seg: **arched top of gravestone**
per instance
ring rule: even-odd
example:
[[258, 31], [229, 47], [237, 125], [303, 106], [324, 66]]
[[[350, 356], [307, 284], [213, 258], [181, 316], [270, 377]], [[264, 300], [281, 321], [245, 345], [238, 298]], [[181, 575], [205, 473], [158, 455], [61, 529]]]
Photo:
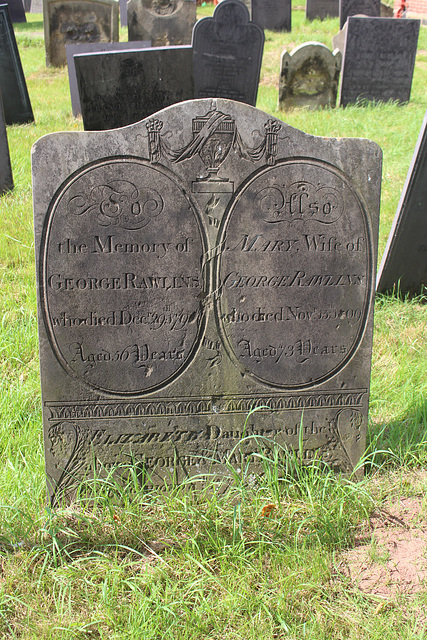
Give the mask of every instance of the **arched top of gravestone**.
[[128, 41], [139, 40], [150, 40], [153, 47], [190, 44], [193, 28], [197, 18], [196, 13], [196, 0], [129, 0], [127, 7]]

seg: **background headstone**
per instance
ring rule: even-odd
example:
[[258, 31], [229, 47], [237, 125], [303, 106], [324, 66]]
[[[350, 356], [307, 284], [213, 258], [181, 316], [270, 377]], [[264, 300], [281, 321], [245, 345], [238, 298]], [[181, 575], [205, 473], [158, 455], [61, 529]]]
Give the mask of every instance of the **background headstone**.
[[1, 92], [0, 93], [0, 196], [7, 191], [13, 189], [13, 179], [9, 151], [6, 128], [4, 117]]
[[403, 190], [379, 270], [377, 282], [377, 291], [383, 293], [390, 292], [398, 287], [401, 294], [419, 294], [422, 288], [427, 286], [427, 110], [424, 119]]
[[126, 27], [128, 25], [127, 10], [127, 1], [129, 0], [119, 0], [119, 9], [120, 23], [122, 27]]
[[196, 0], [128, 0], [128, 41], [141, 40], [150, 40], [153, 47], [191, 44], [192, 32], [196, 19]]
[[282, 31], [291, 31], [291, 0], [252, 0], [252, 21], [263, 29]]
[[260, 27], [249, 21], [249, 14], [243, 3], [238, 0], [223, 0], [216, 8], [212, 18], [208, 17], [198, 21], [194, 27], [192, 44], [194, 52], [194, 81], [196, 98], [223, 97], [255, 105], [256, 101], [264, 43], [264, 33]]
[[43, 0], [31, 0], [30, 8], [30, 12], [33, 13], [38, 13], [42, 14], [43, 12]]
[[[252, 19], [252, 0], [239, 0], [244, 3], [247, 8], [249, 13], [250, 19]], [[224, 0], [219, 0], [220, 2]]]
[[[230, 474], [225, 463], [260, 474], [263, 468], [252, 454], [272, 442], [297, 452], [302, 435], [304, 461], [319, 457], [336, 469], [350, 471], [364, 452], [368, 409], [376, 255], [381, 175], [381, 149], [373, 142], [361, 139], [329, 139], [307, 135], [252, 107], [234, 101], [206, 99], [177, 104], [133, 126], [106, 132], [71, 132], [46, 135], [33, 147], [33, 181], [42, 393], [46, 464], [50, 494], [69, 491], [80, 476], [121, 464], [136, 464], [141, 482], [147, 487], [197, 474]], [[260, 407], [245, 423], [249, 410]]]
[[306, 0], [306, 18], [309, 20], [319, 19], [323, 20], [327, 17], [339, 17], [339, 0]]
[[83, 122], [85, 130], [102, 130], [120, 127], [139, 121], [162, 108], [181, 101], [192, 99], [194, 94], [192, 50], [190, 46], [172, 47], [119, 51], [74, 56]]
[[394, 17], [394, 8], [388, 5], [381, 1], [380, 6], [380, 17]]
[[0, 90], [3, 96], [3, 101], [4, 115], [6, 124], [17, 124], [33, 122], [34, 118], [21, 62], [12, 23], [9, 14], [7, 5], [0, 5]]
[[64, 66], [66, 62], [66, 44], [113, 42], [119, 41], [119, 6], [117, 0], [44, 0], [43, 8], [44, 12], [44, 24], [46, 55], [46, 65], [51, 66]]
[[380, 17], [381, 6], [380, 0], [339, 0], [340, 29], [342, 28], [349, 17], [361, 14], [372, 17]]
[[71, 100], [73, 115], [78, 116], [81, 112], [80, 99], [77, 84], [77, 80], [74, 61], [74, 55], [110, 51], [115, 51], [138, 50], [151, 47], [151, 43], [147, 41], [142, 42], [125, 42], [103, 43], [83, 43], [75, 45], [71, 44], [66, 44], [66, 55], [68, 70]]
[[395, 100], [402, 103], [409, 101], [416, 53], [420, 21], [407, 19], [349, 17], [347, 27], [340, 84], [339, 104], [343, 106], [356, 102], [361, 99], [373, 101], [384, 101]]
[[295, 48], [290, 54], [284, 50], [281, 57], [281, 70], [279, 84], [279, 108], [284, 110], [296, 107], [303, 107], [314, 109], [325, 107], [335, 107], [341, 66], [342, 55], [340, 51], [336, 49], [333, 54], [327, 47], [320, 43], [314, 42], [307, 42]]
[[7, 0], [6, 3], [9, 9], [9, 13], [12, 21], [12, 23], [21, 23], [26, 22], [25, 9], [24, 5], [22, 0]]

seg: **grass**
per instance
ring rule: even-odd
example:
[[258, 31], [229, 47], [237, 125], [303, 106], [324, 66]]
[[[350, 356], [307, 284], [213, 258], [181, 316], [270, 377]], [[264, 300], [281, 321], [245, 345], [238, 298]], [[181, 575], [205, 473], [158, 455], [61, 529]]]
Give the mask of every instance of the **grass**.
[[[382, 605], [377, 596], [362, 593], [338, 571], [341, 551], [353, 546], [360, 527], [379, 504], [405, 496], [423, 496], [426, 490], [427, 436], [427, 308], [425, 297], [404, 301], [396, 297], [378, 297], [376, 303], [369, 434], [365, 477], [359, 482], [334, 476], [318, 463], [303, 468], [296, 453], [284, 455], [279, 451], [259, 453], [266, 473], [262, 481], [244, 470], [235, 474], [233, 483], [224, 491], [210, 478], [204, 488], [190, 483], [158, 492], [135, 492], [137, 469], [128, 467], [128, 486], [118, 486], [113, 475], [83, 483], [74, 504], [46, 507], [38, 365], [30, 161], [30, 146], [46, 132], [83, 129], [81, 120], [72, 118], [66, 69], [45, 69], [41, 15], [29, 15], [27, 24], [14, 26], [36, 120], [35, 124], [7, 127], [16, 190], [0, 198], [1, 229], [0, 442], [0, 637], [24, 639], [117, 639], [248, 640], [308, 638], [312, 640], [411, 639], [427, 637], [425, 616], [427, 589], [415, 597], [399, 596]], [[284, 114], [276, 111], [280, 53], [310, 39], [329, 45], [338, 28], [338, 19], [307, 22], [301, 9], [292, 11], [293, 32], [285, 34], [267, 32], [258, 107], [314, 135], [367, 137], [379, 143], [384, 153], [380, 235], [380, 257], [385, 244], [427, 104], [427, 28], [421, 28], [411, 100], [407, 105], [385, 104], [312, 112], [298, 110]], [[385, 553], [372, 546], [372, 558], [384, 563]], [[200, 15], [211, 15], [212, 5], [200, 8]], [[127, 39], [123, 28], [119, 39]]]

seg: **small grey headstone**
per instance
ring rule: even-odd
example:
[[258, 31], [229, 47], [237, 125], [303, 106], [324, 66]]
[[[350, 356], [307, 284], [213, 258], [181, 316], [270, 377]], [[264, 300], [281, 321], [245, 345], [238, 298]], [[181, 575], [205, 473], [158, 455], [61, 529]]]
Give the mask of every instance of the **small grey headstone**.
[[68, 70], [72, 110], [75, 117], [81, 114], [81, 110], [74, 59], [74, 55], [90, 53], [133, 50], [138, 50], [151, 47], [151, 43], [147, 41], [141, 42], [125, 42], [103, 43], [92, 43], [66, 44], [66, 55]]
[[83, 122], [85, 130], [102, 130], [121, 127], [134, 123], [169, 105], [194, 98], [192, 47], [187, 46], [153, 48], [78, 55], [74, 56]]
[[46, 65], [51, 66], [64, 66], [66, 62], [66, 44], [113, 42], [119, 41], [119, 6], [117, 0], [43, 0], [44, 25], [46, 56]]
[[421, 290], [427, 288], [427, 110], [424, 119], [403, 190], [379, 270], [377, 281], [377, 291], [383, 293], [390, 292], [394, 289], [404, 295], [409, 294], [420, 294]]
[[[120, 465], [135, 464], [140, 482], [149, 487], [201, 474], [230, 475], [226, 464], [262, 474], [257, 451], [274, 443], [297, 452], [302, 436], [304, 461], [321, 458], [333, 468], [350, 471], [364, 452], [367, 423], [381, 172], [381, 149], [367, 139], [329, 139], [308, 135], [250, 106], [233, 101], [205, 99], [176, 104], [133, 126], [106, 132], [71, 132], [46, 135], [33, 147], [33, 181], [43, 416], [49, 494], [72, 491], [73, 484], [96, 468], [98, 474]], [[246, 422], [250, 409], [258, 407]]]
[[43, 12], [43, 0], [31, 0], [30, 7], [30, 12], [33, 13], [38, 13], [42, 14]]
[[336, 49], [333, 54], [327, 47], [320, 43], [314, 42], [307, 42], [295, 48], [290, 54], [284, 50], [281, 57], [281, 71], [279, 85], [279, 109], [285, 110], [297, 107], [304, 107], [312, 109], [327, 107], [335, 107], [337, 94], [342, 55], [340, 51]]
[[420, 25], [420, 20], [386, 18], [350, 17], [347, 24], [346, 36], [340, 84], [339, 104], [343, 106], [363, 100], [376, 101], [385, 101], [393, 100], [403, 103], [409, 101]]
[[0, 90], [3, 96], [3, 104], [5, 121], [7, 125], [33, 122], [34, 118], [24, 75], [14, 32], [7, 5], [4, 4], [0, 6]]
[[196, 0], [128, 0], [128, 41], [139, 40], [150, 40], [153, 47], [191, 44], [192, 32], [196, 19]]
[[306, 0], [306, 18], [309, 20], [320, 19], [322, 20], [328, 17], [339, 17], [339, 0]]
[[252, 0], [252, 21], [263, 29], [282, 31], [291, 31], [291, 0]]
[[372, 17], [380, 17], [381, 6], [380, 0], [339, 0], [340, 29], [342, 28], [349, 17], [361, 14]]
[[249, 14], [243, 3], [238, 0], [223, 0], [216, 8], [212, 17], [203, 18], [196, 23], [193, 34], [195, 98], [222, 97], [255, 105], [258, 88], [264, 42], [264, 33], [260, 27], [249, 21]]
[[9, 151], [6, 128], [2, 104], [2, 97], [0, 91], [0, 196], [7, 191], [13, 189], [13, 179]]
[[119, 7], [120, 25], [125, 28], [128, 24], [127, 13], [127, 4], [128, 0], [119, 0]]
[[12, 23], [21, 23], [26, 22], [25, 9], [23, 2], [23, 0], [5, 0], [8, 7]]
[[338, 49], [342, 54], [344, 53], [346, 34], [347, 26], [347, 22], [346, 22], [343, 27], [336, 35], [332, 37], [332, 46], [333, 50]]

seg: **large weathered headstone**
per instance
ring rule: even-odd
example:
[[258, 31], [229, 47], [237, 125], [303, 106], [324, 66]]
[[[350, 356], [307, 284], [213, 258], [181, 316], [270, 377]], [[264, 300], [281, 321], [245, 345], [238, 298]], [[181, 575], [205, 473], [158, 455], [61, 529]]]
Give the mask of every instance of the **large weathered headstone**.
[[208, 17], [198, 21], [194, 28], [193, 37], [195, 98], [222, 97], [255, 105], [258, 88], [264, 43], [264, 33], [260, 27], [249, 21], [249, 12], [240, 0], [223, 0], [216, 8], [212, 18]]
[[3, 98], [4, 115], [6, 124], [18, 124], [32, 122], [34, 118], [17, 45], [12, 23], [9, 14], [7, 5], [0, 5], [0, 88]]
[[73, 115], [76, 116], [81, 114], [81, 108], [79, 94], [77, 84], [77, 79], [74, 60], [75, 55], [90, 53], [133, 50], [138, 50], [151, 47], [151, 43], [147, 41], [142, 42], [125, 42], [103, 43], [83, 43], [75, 45], [71, 44], [66, 44], [66, 56], [68, 69], [70, 92]]
[[328, 17], [339, 17], [339, 0], [306, 0], [306, 18], [309, 20], [320, 19], [322, 20]]
[[12, 23], [21, 23], [26, 22], [25, 9], [24, 5], [22, 0], [7, 0], [6, 3], [8, 7], [10, 16]]
[[252, 21], [263, 29], [282, 31], [291, 31], [291, 0], [252, 0]]
[[323, 44], [315, 42], [307, 42], [295, 48], [290, 54], [284, 50], [281, 57], [281, 69], [279, 85], [279, 109], [285, 110], [297, 107], [304, 107], [312, 109], [327, 107], [335, 108], [342, 57], [341, 52], [337, 50], [333, 53]]
[[88, 130], [102, 130], [120, 127], [134, 123], [165, 107], [181, 101], [192, 99], [194, 95], [193, 74], [193, 52], [190, 46], [172, 47], [119, 51], [91, 54], [75, 55], [74, 59], [84, 128]]
[[51, 66], [64, 66], [66, 62], [66, 44], [113, 42], [119, 41], [119, 6], [117, 0], [44, 0], [43, 8], [46, 57], [46, 65]]
[[377, 291], [382, 293], [390, 292], [394, 289], [402, 294], [419, 294], [423, 288], [427, 288], [427, 110], [424, 119], [403, 190], [379, 270], [377, 282]]
[[[177, 104], [133, 126], [106, 132], [73, 132], [45, 135], [33, 148], [33, 180], [43, 414], [47, 474], [50, 493], [66, 491], [95, 465], [98, 474], [119, 464], [136, 464], [141, 481], [149, 486], [204, 473], [225, 474], [227, 462], [238, 468], [248, 463], [255, 473], [262, 472], [253, 453], [274, 442], [296, 451], [302, 436], [305, 461], [318, 456], [334, 467], [349, 472], [364, 452], [368, 408], [373, 306], [381, 174], [381, 149], [373, 142], [360, 139], [329, 139], [307, 135], [252, 107], [232, 101], [206, 99]], [[249, 410], [260, 407], [244, 425]]]
[[381, 8], [381, 4], [380, 0], [339, 0], [340, 29], [342, 28], [349, 17], [361, 14], [372, 17], [380, 17]]
[[399, 20], [391, 18], [377, 18], [349, 17], [347, 26], [340, 85], [340, 93], [339, 104], [343, 106], [363, 100], [376, 101], [385, 101], [394, 100], [401, 103], [409, 101], [416, 53], [420, 21], [411, 19]]
[[1, 92], [0, 93], [0, 196], [7, 191], [13, 189], [13, 179], [9, 151], [6, 128], [4, 117]]
[[151, 40], [153, 47], [191, 44], [192, 32], [196, 19], [196, 0], [128, 0], [128, 41], [139, 40]]

